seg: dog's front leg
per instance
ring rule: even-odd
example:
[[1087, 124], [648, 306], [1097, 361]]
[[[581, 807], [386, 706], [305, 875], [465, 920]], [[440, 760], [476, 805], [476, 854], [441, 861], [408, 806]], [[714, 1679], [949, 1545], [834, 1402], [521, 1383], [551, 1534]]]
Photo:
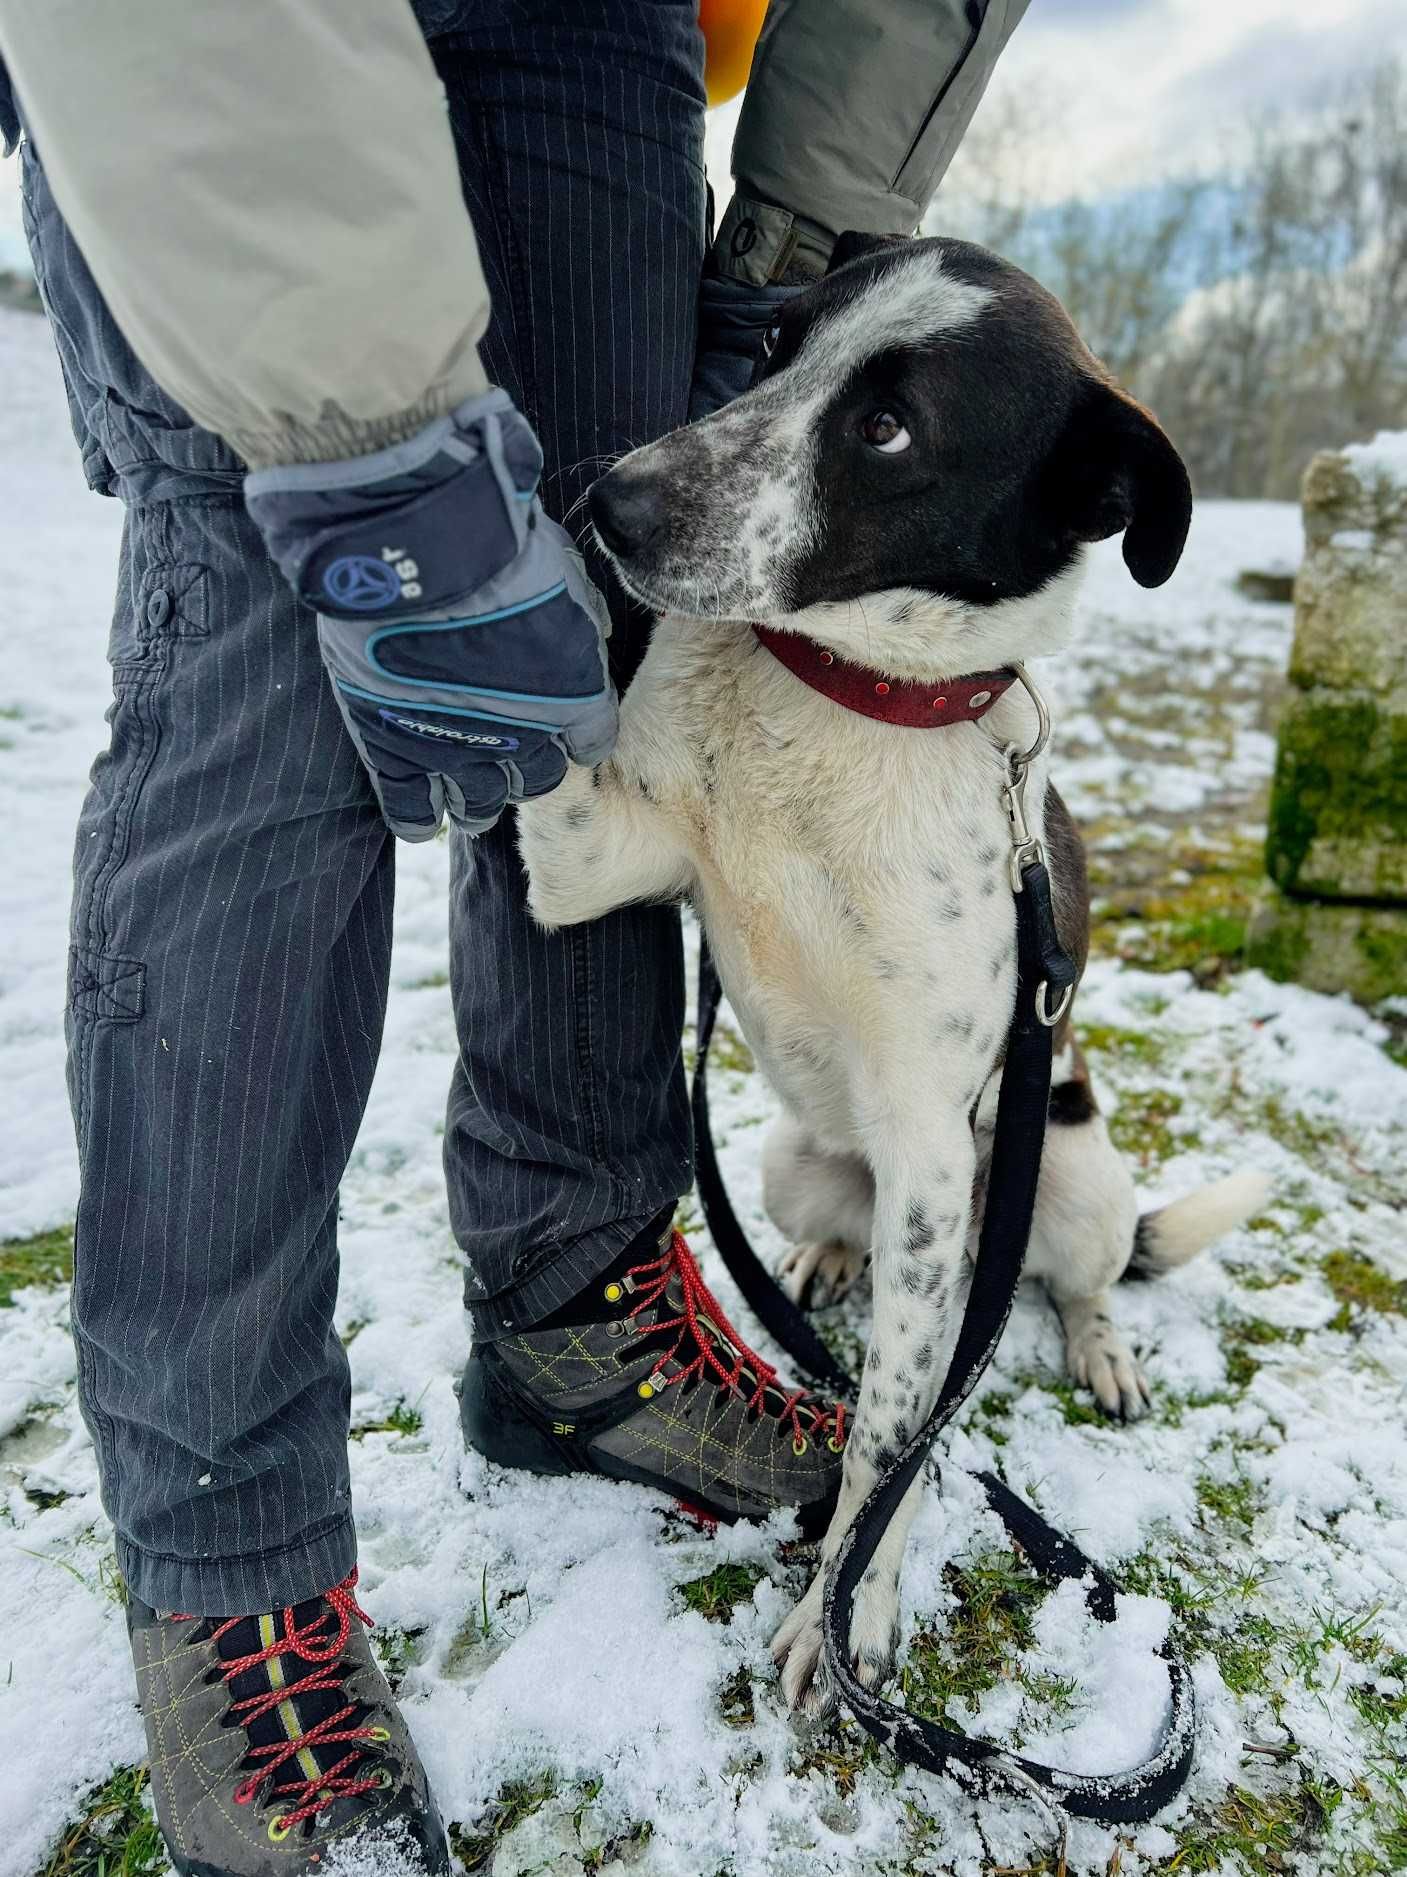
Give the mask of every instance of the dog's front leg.
[[523, 804], [518, 811], [519, 846], [529, 875], [529, 907], [536, 920], [549, 927], [582, 923], [632, 903], [679, 897], [687, 888], [692, 873], [686, 854], [648, 798], [626, 784], [612, 762], [591, 770], [573, 766], [554, 793]]
[[[809, 1590], [781, 1627], [771, 1645], [790, 1705], [824, 1713], [833, 1697], [822, 1659], [821, 1604], [825, 1577], [848, 1528], [873, 1486], [932, 1410], [948, 1361], [956, 1323], [975, 1164], [974, 1140], [963, 1110], [939, 1127], [918, 1108], [903, 1122], [891, 1117], [865, 1142], [877, 1183], [873, 1255], [874, 1322], [854, 1424], [848, 1439], [840, 1498], [823, 1546], [821, 1567]], [[879, 1685], [891, 1671], [898, 1638], [899, 1577], [907, 1535], [924, 1482], [921, 1476], [903, 1500], [861, 1583], [854, 1606], [850, 1645], [857, 1674], [866, 1685]]]

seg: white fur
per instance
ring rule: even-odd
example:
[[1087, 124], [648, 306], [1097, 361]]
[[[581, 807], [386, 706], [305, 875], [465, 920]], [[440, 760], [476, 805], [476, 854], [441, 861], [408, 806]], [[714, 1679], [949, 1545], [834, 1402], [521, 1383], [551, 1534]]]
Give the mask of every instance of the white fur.
[[[574, 769], [557, 793], [525, 807], [519, 818], [533, 913], [549, 925], [592, 919], [627, 901], [690, 894], [706, 924], [729, 999], [763, 1070], [819, 1151], [867, 1166], [874, 1181], [875, 1330], [826, 1561], [889, 1455], [928, 1413], [946, 1363], [970, 1218], [977, 1155], [969, 1115], [992, 1076], [1010, 1017], [1016, 983], [1001, 746], [1031, 740], [1035, 714], [1019, 689], [1008, 694], [983, 723], [904, 732], [840, 711], [786, 672], [742, 625], [672, 617], [660, 621], [647, 657], [624, 702], [618, 752], [595, 776]], [[885, 1569], [862, 1595], [856, 1621], [878, 1678], [894, 1623], [897, 1573]], [[778, 1639], [791, 1699], [814, 1699], [818, 1598], [810, 1598], [805, 1619]], [[1027, 642], [1040, 642], [1042, 599], [1025, 602]], [[1029, 795], [1035, 832], [1041, 833], [1044, 774], [1037, 771]], [[885, 1545], [898, 1563], [908, 1519], [902, 1513]], [[912, 1245], [916, 1212], [924, 1219], [923, 1243]]]
[[1206, 1246], [1259, 1211], [1269, 1195], [1273, 1183], [1267, 1174], [1249, 1169], [1228, 1176], [1146, 1215], [1142, 1222], [1144, 1254], [1149, 1269], [1165, 1272], [1187, 1263]]

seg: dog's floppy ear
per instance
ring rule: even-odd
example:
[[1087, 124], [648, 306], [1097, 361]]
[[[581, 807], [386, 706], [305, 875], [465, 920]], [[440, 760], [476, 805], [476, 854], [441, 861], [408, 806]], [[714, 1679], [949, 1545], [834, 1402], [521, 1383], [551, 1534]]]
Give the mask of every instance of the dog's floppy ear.
[[852, 230], [838, 234], [826, 271], [829, 275], [850, 262], [870, 254], [908, 242], [910, 237], [875, 234]]
[[1090, 378], [1077, 402], [1050, 469], [1049, 499], [1073, 539], [1090, 542], [1123, 532], [1123, 558], [1138, 584], [1150, 588], [1163, 584], [1177, 568], [1191, 520], [1192, 492], [1188, 472], [1169, 438], [1149, 413], [1115, 385]]

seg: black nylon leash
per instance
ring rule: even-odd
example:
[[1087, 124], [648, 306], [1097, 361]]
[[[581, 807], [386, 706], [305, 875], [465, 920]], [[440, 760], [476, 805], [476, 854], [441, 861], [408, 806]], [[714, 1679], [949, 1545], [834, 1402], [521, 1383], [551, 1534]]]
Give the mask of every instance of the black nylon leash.
[[[903, 1496], [923, 1468], [931, 1449], [988, 1366], [1010, 1315], [1029, 1239], [1045, 1131], [1052, 1066], [1052, 1022], [1047, 989], [1067, 994], [1077, 973], [1057, 938], [1048, 874], [1020, 814], [1024, 766], [1012, 762], [1013, 881], [1017, 929], [1018, 986], [1000, 1087], [987, 1194], [976, 1265], [953, 1356], [932, 1413], [872, 1491], [843, 1542], [825, 1586], [823, 1624], [828, 1665], [838, 1692], [864, 1727], [904, 1762], [953, 1775], [975, 1792], [1033, 1797], [1057, 1811], [1116, 1824], [1145, 1822], [1178, 1792], [1191, 1769], [1196, 1705], [1187, 1669], [1169, 1642], [1159, 1650], [1169, 1676], [1170, 1711], [1161, 1742], [1144, 1763], [1111, 1775], [1071, 1774], [908, 1713], [861, 1684], [851, 1669], [849, 1639], [855, 1593]], [[736, 1217], [722, 1179], [709, 1126], [707, 1059], [722, 991], [705, 943], [700, 956], [697, 1058], [693, 1087], [698, 1192], [711, 1235], [740, 1292], [775, 1340], [821, 1385], [851, 1395], [857, 1390], [808, 1321], [766, 1271]], [[1117, 1584], [1076, 1546], [990, 1472], [978, 1476], [993, 1509], [1039, 1573], [1050, 1580], [1086, 1583], [1088, 1609], [1101, 1623], [1114, 1621]]]

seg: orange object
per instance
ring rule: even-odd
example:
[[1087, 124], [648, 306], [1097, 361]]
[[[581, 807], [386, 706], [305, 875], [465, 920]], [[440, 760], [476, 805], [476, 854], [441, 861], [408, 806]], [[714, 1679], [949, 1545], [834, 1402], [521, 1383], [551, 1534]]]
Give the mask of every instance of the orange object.
[[754, 50], [767, 8], [768, 0], [699, 0], [699, 21], [706, 40], [706, 90], [709, 107], [715, 107], [735, 97], [746, 86]]

